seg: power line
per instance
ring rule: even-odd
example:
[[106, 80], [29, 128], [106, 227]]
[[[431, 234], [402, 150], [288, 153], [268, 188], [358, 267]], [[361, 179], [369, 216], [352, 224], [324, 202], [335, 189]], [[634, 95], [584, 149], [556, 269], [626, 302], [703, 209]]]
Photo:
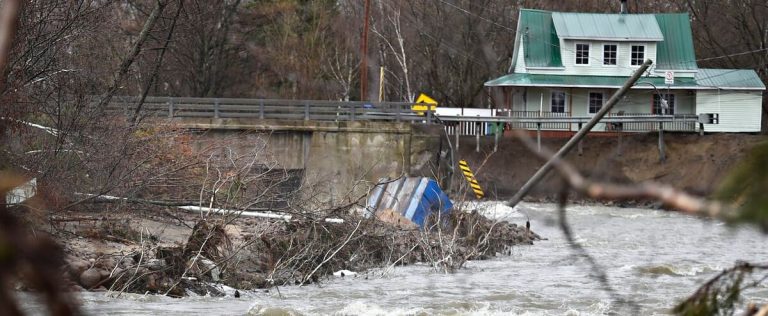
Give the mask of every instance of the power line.
[[723, 55], [714, 57], [699, 59], [695, 60], [698, 61], [704, 61], [718, 59], [730, 57], [743, 55], [755, 53], [763, 51], [768, 51], [768, 48], [763, 48], [761, 49], [760, 49], [731, 54], [727, 55]]
[[491, 24], [508, 30], [515, 31], [515, 29], [506, 26], [498, 23], [494, 21], [477, 14], [473, 13], [472, 12], [460, 7], [456, 5], [443, 0], [436, 0], [451, 7], [457, 10], [464, 12], [465, 14], [472, 15]]

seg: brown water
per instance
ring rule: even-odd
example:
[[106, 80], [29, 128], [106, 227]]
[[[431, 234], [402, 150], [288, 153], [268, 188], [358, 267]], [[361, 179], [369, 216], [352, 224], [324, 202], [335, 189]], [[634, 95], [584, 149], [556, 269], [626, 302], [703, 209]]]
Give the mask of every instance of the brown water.
[[[82, 295], [85, 311], [94, 315], [417, 315], [441, 314], [456, 315], [625, 315], [636, 313], [626, 305], [616, 303], [590, 275], [590, 268], [584, 260], [575, 256], [557, 227], [553, 226], [556, 214], [551, 204], [524, 204], [514, 210], [503, 207], [497, 202], [480, 205], [488, 215], [521, 223], [530, 215], [533, 230], [549, 240], [514, 248], [512, 255], [485, 261], [469, 262], [465, 268], [453, 274], [440, 273], [426, 265], [399, 267], [387, 272], [375, 271], [353, 278], [333, 278], [319, 285], [283, 287], [278, 291], [244, 293], [241, 298], [192, 297], [176, 299], [152, 295], [130, 295], [115, 299], [100, 293], [86, 293]], [[732, 265], [737, 260], [768, 262], [767, 236], [749, 227], [730, 228], [721, 224], [656, 210], [624, 209], [596, 206], [577, 206], [569, 208], [569, 218], [577, 239], [599, 262], [619, 296], [636, 304], [643, 315], [666, 314], [674, 304], [694, 291], [697, 286], [719, 271]], [[768, 285], [745, 294], [751, 300], [768, 302]], [[34, 313], [39, 311], [35, 305], [29, 305], [28, 310]]]

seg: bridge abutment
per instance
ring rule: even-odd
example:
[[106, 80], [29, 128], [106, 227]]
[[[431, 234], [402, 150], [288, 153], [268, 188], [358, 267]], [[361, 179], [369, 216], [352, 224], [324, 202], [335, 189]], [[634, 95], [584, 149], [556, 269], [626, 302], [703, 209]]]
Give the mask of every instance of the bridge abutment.
[[344, 122], [294, 121], [280, 120], [276, 121], [252, 119], [175, 118], [172, 123], [179, 127], [202, 132], [194, 147], [199, 150], [225, 144], [231, 154], [242, 156], [252, 155], [258, 164], [284, 170], [291, 170], [300, 180], [301, 191], [304, 198], [320, 202], [345, 203], [363, 196], [380, 178], [395, 178], [401, 176], [427, 176], [441, 178], [446, 170], [445, 165], [450, 164], [445, 154], [448, 150], [442, 126], [393, 122], [378, 122], [366, 121]]

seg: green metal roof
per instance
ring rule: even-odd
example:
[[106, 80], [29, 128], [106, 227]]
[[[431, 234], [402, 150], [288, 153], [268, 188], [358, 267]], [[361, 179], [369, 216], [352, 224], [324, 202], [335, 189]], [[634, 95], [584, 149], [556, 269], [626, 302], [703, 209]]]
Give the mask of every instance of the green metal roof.
[[[553, 87], [574, 88], [619, 88], [627, 81], [629, 77], [612, 76], [568, 75], [553, 75], [521, 73], [512, 73], [486, 82], [485, 86]], [[714, 89], [737, 90], [765, 90], [765, 86], [754, 70], [732, 69], [700, 69], [694, 78], [675, 78], [675, 83], [668, 88], [675, 89], [709, 90]], [[664, 90], [667, 86], [662, 77], [641, 77], [635, 85], [635, 88], [644, 89], [653, 89], [652, 85]]]
[[606, 14], [584, 13], [552, 12], [552, 19], [559, 38], [570, 39], [593, 40], [628, 41], [663, 41], [664, 37], [656, 20], [652, 14]]
[[[554, 75], [519, 73], [512, 73], [492, 80], [485, 83], [485, 86], [500, 86], [555, 87], [590, 88], [620, 88], [628, 79], [628, 77], [614, 76], [567, 75]], [[675, 83], [669, 88], [678, 89], [694, 89], [698, 87], [694, 78], [676, 78]], [[662, 87], [667, 88], [662, 77], [643, 77], [637, 82], [648, 82], [660, 88]], [[651, 89], [652, 85], [637, 83], [637, 88], [647, 88]]]
[[707, 69], [701, 68], [695, 75], [697, 83], [702, 86], [726, 89], [739, 89], [762, 90], [766, 88], [765, 86], [755, 71], [750, 69]]
[[[662, 70], [697, 70], [697, 66], [689, 17], [687, 13], [653, 14], [607, 14], [554, 12], [541, 10], [521, 9], [520, 13], [516, 44], [522, 42], [524, 58], [527, 67], [563, 67], [559, 44], [559, 38], [574, 39], [627, 41], [657, 41], [656, 68]], [[520, 52], [516, 48], [514, 62]]]
[[523, 45], [525, 62], [527, 67], [563, 67], [560, 51], [559, 40], [551, 17], [552, 13], [548, 11], [522, 9], [520, 12], [519, 29], [516, 36], [521, 36]]
[[693, 70], [697, 69], [696, 59], [691, 29], [690, 21], [687, 13], [680, 13], [676, 14], [656, 14], [655, 17], [663, 34], [664, 40], [657, 44], [656, 68], [663, 70]]

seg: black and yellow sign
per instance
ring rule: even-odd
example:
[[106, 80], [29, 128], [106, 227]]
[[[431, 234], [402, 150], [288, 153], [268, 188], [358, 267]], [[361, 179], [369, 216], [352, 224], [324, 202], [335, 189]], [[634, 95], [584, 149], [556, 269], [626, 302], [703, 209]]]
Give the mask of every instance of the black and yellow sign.
[[414, 106], [413, 104], [411, 110], [422, 116], [426, 111], [435, 111], [438, 105], [437, 101], [423, 93], [420, 93], [419, 97], [416, 100]]
[[459, 166], [466, 179], [470, 185], [476, 196], [479, 199], [484, 197], [484, 193], [477, 181], [473, 173], [469, 167], [467, 162], [464, 160], [459, 160]]

